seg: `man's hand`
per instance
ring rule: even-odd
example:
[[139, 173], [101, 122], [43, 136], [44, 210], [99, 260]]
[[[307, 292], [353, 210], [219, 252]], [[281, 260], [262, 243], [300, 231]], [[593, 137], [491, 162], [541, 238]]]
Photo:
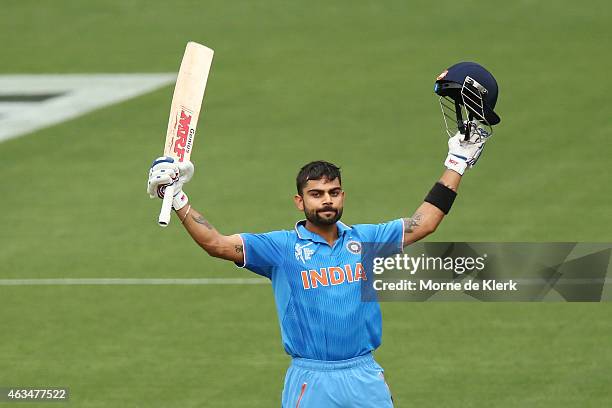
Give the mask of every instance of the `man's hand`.
[[194, 166], [190, 161], [180, 162], [176, 162], [172, 157], [159, 157], [153, 161], [150, 169], [148, 182], [147, 191], [151, 198], [164, 198], [165, 188], [169, 185], [174, 185], [174, 192], [173, 207], [176, 211], [182, 208], [187, 204], [188, 200], [186, 195], [182, 190], [183, 185], [189, 181], [192, 177], [194, 172]]
[[194, 167], [190, 161], [176, 162], [172, 157], [159, 157], [153, 161], [150, 169], [147, 190], [151, 198], [163, 198], [167, 185], [174, 185], [175, 191], [173, 206], [182, 224], [197, 244], [212, 256], [240, 263], [244, 263], [244, 250], [242, 238], [238, 234], [227, 236], [221, 234], [195, 209], [190, 206], [186, 206], [188, 199], [182, 189], [183, 185], [193, 177]]
[[474, 166], [478, 160], [484, 148], [484, 146], [489, 136], [489, 132], [477, 121], [472, 122], [467, 122], [465, 126], [470, 126], [470, 138], [465, 141], [465, 135], [458, 132], [448, 140], [449, 152], [444, 164], [448, 169], [456, 172], [462, 176], [466, 169]]

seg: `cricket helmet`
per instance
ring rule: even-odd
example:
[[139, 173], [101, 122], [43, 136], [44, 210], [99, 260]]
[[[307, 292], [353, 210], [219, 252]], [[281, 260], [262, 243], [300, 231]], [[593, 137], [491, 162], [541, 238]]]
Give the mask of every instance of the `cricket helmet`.
[[[498, 84], [492, 74], [482, 66], [473, 62], [460, 62], [443, 71], [436, 79], [434, 87], [434, 92], [439, 95], [444, 119], [448, 129], [447, 119], [456, 120], [458, 129], [463, 132], [465, 121], [471, 121], [475, 119], [490, 127], [499, 123], [501, 119], [494, 111], [498, 96]], [[455, 112], [455, 119], [448, 114]]]

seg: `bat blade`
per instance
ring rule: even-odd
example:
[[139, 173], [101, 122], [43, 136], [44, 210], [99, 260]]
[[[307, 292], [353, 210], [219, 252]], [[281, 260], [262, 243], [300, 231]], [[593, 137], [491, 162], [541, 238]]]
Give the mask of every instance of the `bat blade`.
[[[172, 157], [179, 163], [190, 159], [203, 98], [214, 54], [213, 50], [203, 45], [193, 42], [189, 42], [186, 47], [177, 78], [172, 100], [164, 149], [164, 155]], [[170, 220], [174, 190], [173, 186], [167, 186], [158, 221], [158, 224], [163, 227], [167, 226]]]

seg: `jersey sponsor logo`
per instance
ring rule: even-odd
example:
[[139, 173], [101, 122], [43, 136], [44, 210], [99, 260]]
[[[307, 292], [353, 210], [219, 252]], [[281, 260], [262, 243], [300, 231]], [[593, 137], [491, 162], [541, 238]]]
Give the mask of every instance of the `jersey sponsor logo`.
[[174, 146], [174, 151], [177, 155], [178, 161], [180, 162], [184, 161], [185, 149], [188, 143], [188, 138], [191, 139], [193, 134], [193, 129], [190, 128], [190, 124], [192, 117], [191, 113], [182, 108], [181, 111], [180, 118], [178, 122], [177, 137]]
[[315, 251], [312, 249], [307, 247], [313, 244], [312, 242], [302, 245], [298, 243], [296, 243], [295, 248], [295, 259], [304, 263], [309, 260], [310, 260]]
[[362, 264], [359, 262], [353, 267], [348, 264], [343, 267], [333, 266], [320, 268], [319, 270], [315, 269], [301, 271], [301, 276], [303, 289], [315, 289], [321, 286], [333, 286], [345, 283], [357, 282], [361, 280], [367, 280], [365, 270]]
[[361, 243], [356, 241], [352, 241], [351, 239], [346, 245], [346, 249], [350, 252], [354, 254], [360, 254], [362, 249]]

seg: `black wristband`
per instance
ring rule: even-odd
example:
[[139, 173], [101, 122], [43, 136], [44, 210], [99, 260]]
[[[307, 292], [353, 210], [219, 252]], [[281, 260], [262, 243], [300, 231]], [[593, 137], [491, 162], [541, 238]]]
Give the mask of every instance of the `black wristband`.
[[457, 195], [457, 193], [451, 189], [445, 186], [439, 182], [436, 182], [425, 198], [424, 201], [429, 203], [435, 206], [441, 210], [444, 214], [448, 214]]

